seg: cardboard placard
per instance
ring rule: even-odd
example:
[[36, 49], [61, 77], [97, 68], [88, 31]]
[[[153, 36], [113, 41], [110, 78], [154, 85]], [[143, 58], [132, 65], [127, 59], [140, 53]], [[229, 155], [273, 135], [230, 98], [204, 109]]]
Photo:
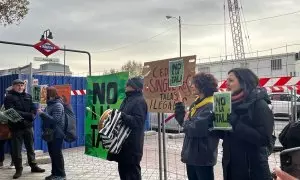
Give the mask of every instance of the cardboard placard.
[[71, 96], [71, 85], [57, 85], [53, 86], [56, 88], [58, 94], [62, 99], [65, 104], [70, 104]]
[[231, 92], [215, 92], [214, 94], [214, 98], [213, 109], [215, 116], [215, 120], [213, 124], [213, 129], [216, 130], [232, 130], [232, 127], [229, 121], [229, 117], [231, 112]]
[[[184, 57], [167, 59], [163, 60], [149, 62], [145, 62], [143, 71], [144, 79], [144, 96], [146, 99], [148, 106], [150, 112], [155, 112], [174, 113], [175, 103], [175, 97], [176, 99], [175, 93], [180, 92], [182, 96], [184, 103], [189, 106], [193, 102], [195, 98], [191, 91], [191, 82], [192, 78], [195, 74], [196, 55], [192, 56], [188, 56]], [[170, 61], [174, 62], [175, 61], [182, 60], [184, 65], [182, 85], [177, 87], [170, 87], [169, 74], [169, 67]]]

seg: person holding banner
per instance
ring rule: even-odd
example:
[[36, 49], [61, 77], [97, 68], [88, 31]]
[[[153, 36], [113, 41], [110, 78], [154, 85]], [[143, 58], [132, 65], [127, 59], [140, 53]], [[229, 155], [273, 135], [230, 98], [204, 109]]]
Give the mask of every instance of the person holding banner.
[[13, 108], [23, 119], [18, 122], [8, 122], [12, 135], [11, 144], [12, 142], [12, 159], [15, 166], [16, 172], [12, 178], [17, 179], [22, 176], [23, 169], [22, 164], [22, 153], [21, 155], [23, 140], [27, 151], [28, 164], [30, 165], [32, 173], [42, 173], [46, 171], [38, 167], [35, 158], [34, 148], [33, 145], [34, 141], [33, 136], [33, 122], [35, 118], [36, 109], [32, 101], [32, 96], [25, 92], [24, 81], [17, 79], [12, 82], [12, 86], [13, 88], [5, 98], [4, 101], [4, 105], [6, 110]]
[[187, 173], [189, 180], [214, 180], [214, 171], [213, 167], [216, 165], [218, 152], [218, 148], [219, 138], [209, 131], [209, 128], [212, 127], [213, 119], [213, 94], [218, 91], [217, 87], [218, 87], [217, 81], [213, 75], [204, 73], [198, 73], [193, 77], [192, 82], [192, 88], [193, 94], [197, 97], [191, 106], [190, 106], [187, 119], [185, 120], [186, 113], [184, 104], [180, 93], [178, 92], [175, 100], [176, 104], [175, 109], [175, 118], [177, 121], [183, 128], [185, 135], [183, 146], [181, 154], [182, 162], [186, 163]]
[[126, 88], [126, 96], [121, 105], [119, 111], [121, 111], [121, 120], [124, 124], [131, 129], [131, 133], [125, 141], [123, 145], [119, 154], [113, 154], [109, 153], [107, 159], [111, 161], [115, 161], [118, 162], [118, 167], [119, 175], [121, 180], [141, 180], [141, 171], [140, 162], [142, 158], [143, 154], [144, 136], [144, 127], [148, 111], [148, 108], [145, 100], [143, 96], [143, 79], [139, 77], [133, 77], [127, 81]]
[[229, 71], [227, 81], [227, 90], [232, 92], [232, 110], [229, 119], [230, 123], [232, 126], [232, 131], [224, 131], [223, 142], [223, 170], [224, 180], [272, 180], [268, 162], [268, 148], [271, 142], [274, 123], [274, 118], [271, 110], [268, 106], [270, 101], [265, 91], [258, 87], [259, 79], [250, 69], [242, 68], [236, 68]]

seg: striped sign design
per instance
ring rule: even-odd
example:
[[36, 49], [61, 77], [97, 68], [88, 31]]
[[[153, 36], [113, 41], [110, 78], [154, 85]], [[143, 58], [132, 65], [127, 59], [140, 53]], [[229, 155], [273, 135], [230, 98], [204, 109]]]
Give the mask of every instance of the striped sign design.
[[131, 129], [123, 124], [121, 118], [120, 120], [121, 115], [121, 111], [116, 110], [115, 111], [111, 113], [109, 117], [104, 121], [104, 128], [99, 131], [100, 136], [102, 141], [102, 145], [111, 153], [113, 154], [117, 154], [120, 152], [122, 145], [131, 133]]

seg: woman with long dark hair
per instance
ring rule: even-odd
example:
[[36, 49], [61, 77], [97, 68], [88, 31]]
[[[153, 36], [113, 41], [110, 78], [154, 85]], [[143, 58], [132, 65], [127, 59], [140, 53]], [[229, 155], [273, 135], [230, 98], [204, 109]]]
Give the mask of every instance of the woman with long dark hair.
[[227, 81], [227, 90], [232, 92], [232, 112], [230, 116], [230, 122], [233, 128], [233, 132], [225, 132], [223, 139], [223, 164], [224, 180], [270, 180], [271, 176], [268, 161], [268, 148], [271, 142], [274, 123], [274, 120], [272, 112], [269, 107], [270, 101], [265, 90], [258, 88], [259, 79], [250, 69], [240, 68], [236, 68], [229, 71]]
[[193, 78], [191, 87], [196, 99], [189, 109], [188, 117], [185, 121], [185, 107], [182, 98], [179, 92], [178, 95], [175, 110], [175, 117], [179, 124], [183, 127], [185, 135], [181, 156], [182, 162], [186, 163], [187, 174], [189, 180], [214, 180], [214, 172], [213, 168], [217, 161], [218, 147], [219, 139], [212, 134], [208, 129], [212, 126], [213, 118], [213, 96], [214, 92], [217, 92], [217, 82], [213, 75], [204, 73], [197, 73]]
[[66, 178], [65, 170], [64, 165], [64, 160], [62, 152], [62, 148], [64, 137], [64, 120], [65, 120], [63, 103], [60, 97], [58, 96], [57, 91], [54, 87], [47, 87], [47, 106], [44, 114], [40, 109], [38, 111], [43, 121], [43, 128], [42, 126], [44, 140], [48, 142], [47, 143], [48, 149], [52, 164], [52, 168], [51, 175], [45, 178], [47, 180], [65, 180]]

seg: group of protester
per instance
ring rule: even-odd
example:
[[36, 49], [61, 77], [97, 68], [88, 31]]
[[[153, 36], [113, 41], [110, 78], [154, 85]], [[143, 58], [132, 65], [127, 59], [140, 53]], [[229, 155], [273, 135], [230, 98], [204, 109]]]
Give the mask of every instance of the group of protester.
[[16, 171], [12, 179], [17, 179], [21, 177], [23, 172], [22, 155], [23, 142], [27, 153], [27, 161], [32, 173], [44, 173], [45, 169], [40, 168], [37, 164], [35, 156], [34, 147], [33, 122], [37, 114], [39, 114], [43, 121], [43, 127], [51, 126], [55, 138], [50, 142], [47, 143], [50, 157], [51, 157], [52, 167], [51, 175], [45, 178], [48, 180], [61, 180], [66, 179], [63, 157], [62, 154], [63, 132], [64, 115], [62, 102], [59, 97], [55, 88], [51, 87], [47, 88], [47, 107], [45, 112], [35, 106], [30, 95], [25, 92], [24, 81], [17, 79], [12, 82], [12, 89], [7, 91], [4, 101], [4, 105], [5, 109], [9, 109], [13, 108], [22, 118], [22, 121], [14, 122], [8, 121], [8, 126], [10, 130], [10, 139], [1, 141], [0, 167], [3, 167], [4, 155], [4, 142], [6, 141], [10, 143], [10, 149], [12, 160], [11, 166], [14, 166]]
[[[175, 118], [182, 127], [185, 134], [182, 150], [182, 160], [186, 165], [188, 180], [214, 180], [214, 167], [217, 161], [219, 139], [223, 139], [223, 160], [222, 160], [224, 180], [268, 180], [272, 179], [268, 163], [268, 157], [272, 141], [272, 135], [274, 124], [273, 114], [268, 105], [270, 101], [266, 92], [258, 86], [258, 77], [249, 69], [238, 68], [229, 71], [227, 81], [227, 89], [232, 92], [232, 111], [229, 118], [233, 131], [211, 131], [214, 122], [213, 103], [213, 94], [218, 91], [218, 83], [212, 74], [204, 73], [198, 73], [193, 77], [191, 89], [196, 98], [188, 111], [179, 92], [177, 93], [175, 111]], [[41, 173], [46, 171], [37, 166], [33, 146], [33, 135], [32, 126], [35, 115], [39, 114], [43, 121], [43, 130], [51, 128], [54, 132], [54, 137], [47, 143], [52, 163], [51, 175], [45, 178], [49, 180], [58, 179], [56, 180], [66, 179], [62, 149], [64, 133], [64, 112], [63, 103], [55, 88], [51, 87], [47, 88], [47, 107], [45, 111], [35, 108], [30, 95], [24, 92], [24, 82], [16, 79], [13, 83], [13, 89], [7, 94], [4, 104], [6, 109], [13, 108], [23, 117], [23, 121], [16, 123], [9, 123], [12, 135], [11, 141], [12, 145], [12, 161], [15, 166], [16, 172], [13, 178], [17, 179], [23, 174], [21, 148], [24, 141], [27, 152], [28, 162], [33, 173]], [[119, 175], [121, 180], [142, 180], [140, 163], [143, 155], [144, 133], [144, 126], [148, 110], [146, 102], [143, 96], [143, 78], [135, 77], [128, 80], [126, 87], [126, 96], [119, 109], [122, 113], [121, 118], [122, 122], [132, 130], [129, 136], [124, 143], [119, 154], [108, 154], [108, 160], [118, 162]], [[284, 173], [280, 170], [276, 170], [278, 178], [284, 179]]]

